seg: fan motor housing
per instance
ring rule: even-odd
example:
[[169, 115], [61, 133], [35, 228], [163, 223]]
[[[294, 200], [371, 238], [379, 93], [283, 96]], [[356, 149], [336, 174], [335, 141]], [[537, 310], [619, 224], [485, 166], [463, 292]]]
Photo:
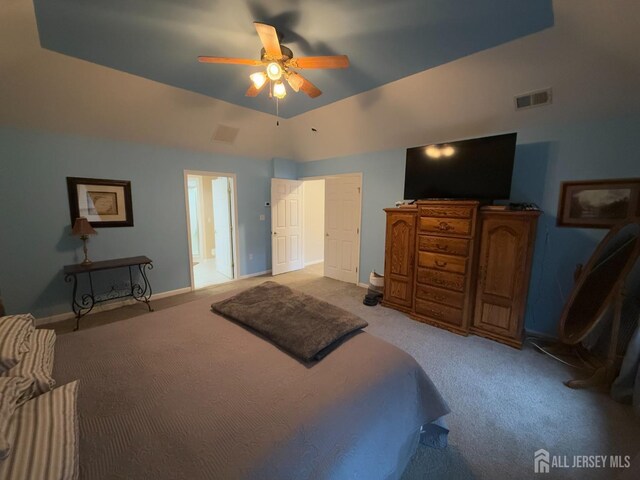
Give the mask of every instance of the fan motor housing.
[[[293, 54], [292, 50], [287, 47], [283, 45], [280, 45], [280, 46], [283, 56], [281, 60], [284, 61], [288, 60], [292, 58], [293, 58]], [[260, 56], [261, 60], [265, 61], [269, 61], [270, 60], [265, 58], [266, 54], [266, 52], [264, 48], [262, 48], [260, 52]]]

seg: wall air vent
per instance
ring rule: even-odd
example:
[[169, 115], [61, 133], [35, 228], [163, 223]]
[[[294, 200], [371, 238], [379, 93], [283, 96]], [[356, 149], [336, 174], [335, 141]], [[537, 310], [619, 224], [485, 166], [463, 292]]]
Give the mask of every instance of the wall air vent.
[[222, 143], [233, 144], [235, 141], [239, 132], [239, 128], [229, 126], [220, 124], [216, 127], [212, 137], [212, 141], [220, 142]]
[[515, 104], [516, 110], [519, 110], [539, 106], [546, 105], [552, 103], [552, 88], [547, 89], [533, 92], [521, 95], [515, 97]]

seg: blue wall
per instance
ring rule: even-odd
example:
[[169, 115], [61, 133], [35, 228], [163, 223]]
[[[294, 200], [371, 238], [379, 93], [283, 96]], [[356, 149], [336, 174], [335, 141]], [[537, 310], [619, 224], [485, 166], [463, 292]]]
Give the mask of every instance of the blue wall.
[[[574, 267], [579, 263], [585, 263], [606, 231], [590, 229], [561, 228], [555, 227], [560, 181], [571, 180], [640, 176], [640, 151], [637, 147], [640, 118], [636, 116], [576, 124], [524, 130], [519, 131], [519, 143], [516, 153], [511, 199], [518, 202], [535, 202], [545, 211], [539, 223], [525, 327], [530, 330], [555, 335], [562, 306], [572, 287]], [[395, 201], [403, 198], [405, 149], [397, 149], [299, 164], [299, 176], [303, 177], [355, 172], [363, 172], [363, 191], [361, 265], [360, 282], [367, 282], [369, 273], [373, 268], [382, 273], [384, 261], [384, 208], [393, 206]]]
[[[156, 293], [187, 287], [190, 283], [183, 176], [185, 169], [237, 174], [239, 254], [240, 275], [270, 270], [270, 209], [263, 207], [270, 197], [271, 162], [267, 161], [200, 153], [88, 138], [0, 128], [0, 291], [9, 312], [30, 312], [37, 316], [45, 316], [69, 311], [70, 285], [63, 281], [62, 266], [82, 260], [81, 241], [69, 236], [70, 220], [65, 176], [130, 180], [132, 184], [134, 227], [102, 228], [89, 242], [90, 259], [96, 260], [147, 254], [155, 263], [149, 277]], [[261, 213], [266, 215], [266, 221], [258, 220]]]
[[298, 178], [297, 166], [297, 162], [287, 159], [276, 157], [272, 159], [273, 167], [273, 178], [277, 178], [295, 180]]
[[[290, 160], [276, 159], [270, 162], [79, 137], [0, 128], [0, 291], [10, 312], [30, 311], [39, 317], [69, 311], [70, 286], [62, 281], [62, 265], [81, 261], [81, 242], [69, 236], [69, 216], [65, 176], [124, 179], [132, 181], [135, 226], [131, 228], [100, 229], [98, 235], [90, 240], [90, 254], [94, 260], [144, 254], [154, 259], [155, 269], [149, 274], [156, 293], [189, 286], [189, 273], [183, 181], [183, 169], [236, 173], [238, 178], [239, 254], [241, 276], [270, 269], [270, 209], [263, 206], [270, 198], [270, 177], [274, 175], [291, 178], [363, 172], [363, 209], [360, 281], [366, 282], [371, 269], [383, 271], [384, 243], [384, 209], [402, 198], [404, 181], [404, 148], [298, 164], [296, 173]], [[569, 180], [640, 176], [640, 151], [636, 145], [638, 116], [519, 131], [511, 200], [535, 202], [546, 212], [540, 219], [526, 321], [527, 329], [552, 334], [556, 333], [558, 319], [564, 300], [571, 290], [575, 265], [586, 261], [605, 231], [555, 227], [560, 181]], [[266, 221], [259, 221], [259, 214], [266, 214]]]

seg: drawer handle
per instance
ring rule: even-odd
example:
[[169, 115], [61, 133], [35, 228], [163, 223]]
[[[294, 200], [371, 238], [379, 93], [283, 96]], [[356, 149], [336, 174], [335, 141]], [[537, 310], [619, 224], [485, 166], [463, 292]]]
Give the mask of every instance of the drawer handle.
[[446, 222], [440, 222], [438, 226], [438, 229], [442, 231], [448, 231], [454, 229]]
[[438, 260], [435, 260], [436, 267], [437, 266], [442, 268], [447, 266], [447, 262], [443, 262]]
[[433, 299], [437, 300], [438, 301], [444, 301], [445, 299], [445, 297], [438, 295], [432, 295]]
[[442, 317], [442, 313], [431, 309], [426, 309], [429, 314], [435, 317]]
[[437, 243], [435, 245], [438, 250], [444, 251], [448, 251], [448, 249], [449, 245], [441, 245]]

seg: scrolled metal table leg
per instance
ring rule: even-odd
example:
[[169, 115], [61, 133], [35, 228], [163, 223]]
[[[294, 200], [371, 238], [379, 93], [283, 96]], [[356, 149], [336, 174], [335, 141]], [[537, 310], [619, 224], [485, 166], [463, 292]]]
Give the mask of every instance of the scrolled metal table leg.
[[146, 273], [147, 267], [149, 270], [153, 269], [153, 264], [139, 264], [138, 267], [143, 284], [144, 285], [136, 284], [132, 284], [132, 295], [134, 299], [138, 301], [143, 302], [147, 305], [149, 312], [154, 311], [150, 304], [150, 298], [152, 294], [152, 289]]
[[89, 313], [93, 308], [95, 304], [95, 299], [92, 290], [90, 294], [84, 294], [78, 299], [77, 297], [78, 283], [76, 274], [67, 274], [65, 277], [65, 282], [69, 283], [73, 281], [72, 301], [71, 306], [76, 318], [76, 324], [74, 330], [76, 332], [79, 328], [79, 322], [80, 318]]

